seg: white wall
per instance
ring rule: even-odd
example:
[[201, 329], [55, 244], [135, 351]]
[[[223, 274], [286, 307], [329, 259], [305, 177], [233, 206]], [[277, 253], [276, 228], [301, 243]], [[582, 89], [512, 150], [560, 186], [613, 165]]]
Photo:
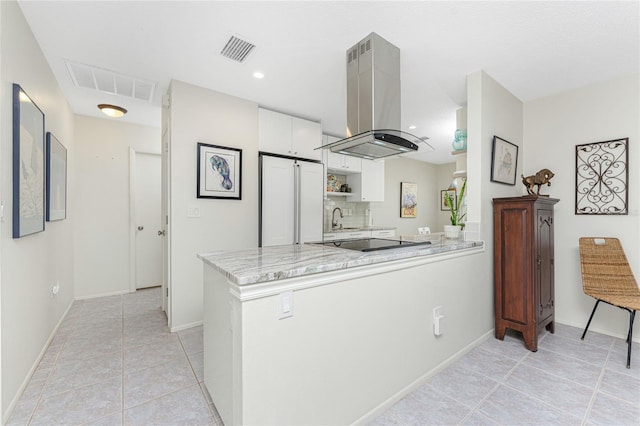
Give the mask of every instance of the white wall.
[[[440, 190], [448, 188], [456, 164], [435, 165], [403, 157], [397, 157], [385, 160], [385, 202], [371, 203], [371, 208], [374, 215], [374, 225], [380, 225], [396, 227], [396, 235], [417, 234], [417, 227], [429, 226], [432, 232], [439, 232], [443, 231], [443, 225], [448, 224], [449, 213], [440, 210]], [[400, 218], [400, 186], [401, 182], [418, 183], [418, 205], [416, 218]]]
[[[170, 88], [170, 150], [171, 196], [169, 220], [171, 270], [170, 279], [171, 328], [175, 330], [202, 323], [203, 277], [203, 266], [196, 254], [220, 249], [225, 250], [253, 247], [258, 245], [258, 104], [174, 80]], [[206, 199], [196, 199], [196, 147], [199, 142], [242, 149], [242, 200]], [[187, 209], [192, 206], [200, 207], [201, 218], [187, 218]]]
[[[430, 227], [432, 232], [438, 232], [443, 231], [445, 225], [450, 225], [450, 219], [451, 215], [450, 211], [442, 211], [440, 208], [440, 204], [441, 190], [447, 189], [450, 185], [452, 181], [452, 176], [456, 169], [456, 163], [448, 163], [448, 164], [437, 165], [437, 175], [436, 179], [437, 183], [437, 200], [438, 204], [437, 211], [437, 219], [434, 226]], [[459, 188], [457, 192], [459, 193]]]
[[[582, 290], [578, 244], [578, 238], [582, 236], [608, 236], [620, 238], [636, 277], [640, 279], [639, 219], [638, 221], [640, 186], [638, 167], [640, 157], [637, 149], [640, 138], [640, 75], [637, 74], [525, 103], [524, 137], [526, 146], [525, 175], [530, 175], [543, 168], [550, 168], [555, 174], [551, 187], [544, 187], [543, 192], [561, 200], [555, 208], [555, 299], [556, 317], [559, 322], [584, 327], [594, 303], [593, 299], [584, 295]], [[593, 216], [575, 215], [575, 145], [609, 140], [629, 137], [629, 216]], [[601, 303], [590, 329], [622, 337], [628, 329], [628, 313], [616, 308]], [[634, 328], [636, 339], [640, 338], [640, 324], [637, 320]]]
[[76, 116], [75, 125], [76, 146], [75, 167], [77, 175], [81, 177], [76, 184], [76, 207], [77, 217], [75, 223], [75, 296], [79, 298], [129, 292], [129, 258], [130, 254], [129, 239], [129, 222], [130, 218], [129, 201], [129, 175], [130, 147], [139, 152], [160, 153], [161, 140], [160, 128], [125, 123], [106, 118], [102, 119], [85, 116]]
[[[73, 240], [72, 229], [76, 216], [74, 190], [74, 141], [73, 114], [52, 73], [17, 4], [12, 1], [1, 1], [0, 6], [1, 56], [0, 115], [0, 192], [4, 206], [4, 219], [0, 225], [0, 233], [2, 262], [1, 281], [2, 396], [1, 413], [4, 421], [20, 391], [56, 326], [72, 302], [74, 285], [73, 268]], [[67, 220], [45, 223], [45, 231], [18, 239], [12, 239], [12, 83], [19, 83], [45, 114], [45, 127], [59, 139], [67, 149], [68, 161], [68, 185]], [[51, 288], [57, 281], [61, 286], [57, 296], [51, 297]]]
[[523, 144], [523, 109], [522, 102], [482, 70], [469, 76], [467, 81], [468, 91], [468, 157], [467, 164], [469, 180], [467, 186], [467, 201], [469, 205], [468, 221], [479, 221], [482, 225], [483, 239], [492, 242], [493, 226], [493, 211], [492, 198], [517, 196], [522, 194], [522, 187], [518, 178], [515, 186], [491, 182], [491, 160], [493, 136], [496, 135], [519, 147], [516, 174], [519, 178], [522, 168], [522, 160], [525, 150]]
[[[477, 312], [484, 316], [489, 315], [493, 317], [494, 307], [493, 248], [493, 213], [492, 198], [519, 195], [518, 186], [508, 186], [490, 182], [490, 174], [492, 143], [493, 135], [497, 135], [521, 147], [518, 157], [522, 156], [522, 105], [520, 101], [484, 72], [479, 71], [468, 76], [467, 81], [468, 140], [467, 155], [467, 216], [466, 229], [471, 239], [482, 239], [485, 243], [485, 250], [480, 261], [474, 267], [474, 283], [482, 288], [481, 296], [476, 299]], [[522, 162], [518, 159], [518, 174]]]

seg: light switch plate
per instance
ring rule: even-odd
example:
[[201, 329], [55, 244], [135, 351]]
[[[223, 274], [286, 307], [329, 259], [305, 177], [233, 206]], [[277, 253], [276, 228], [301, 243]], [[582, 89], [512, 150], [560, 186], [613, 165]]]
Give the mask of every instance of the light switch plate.
[[200, 206], [190, 205], [187, 210], [187, 217], [192, 218], [199, 218], [200, 216]]

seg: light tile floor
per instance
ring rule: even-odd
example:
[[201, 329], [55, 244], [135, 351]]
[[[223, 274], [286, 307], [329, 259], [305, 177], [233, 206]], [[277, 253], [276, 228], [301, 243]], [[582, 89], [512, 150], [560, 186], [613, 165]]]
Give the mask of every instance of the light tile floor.
[[[222, 424], [203, 384], [203, 359], [202, 326], [172, 334], [168, 331], [164, 314], [160, 311], [160, 289], [150, 289], [131, 294], [75, 302], [44, 356], [9, 420], [8, 425], [201, 425]], [[631, 369], [625, 369], [626, 343], [622, 340], [591, 332], [580, 342], [581, 329], [557, 324], [555, 334], [544, 334], [539, 341], [539, 350], [535, 353], [526, 350], [518, 333], [507, 334], [504, 341], [489, 339], [375, 419], [370, 425], [525, 425], [635, 425], [640, 424], [640, 345], [634, 345]]]
[[631, 369], [626, 368], [626, 344], [623, 340], [591, 332], [581, 341], [581, 329], [556, 323], [555, 334], [545, 333], [539, 340], [537, 353], [526, 350], [519, 334], [509, 332], [503, 341], [491, 338], [465, 355], [461, 359], [430, 379], [427, 383], [397, 403], [372, 422], [370, 426], [398, 425], [640, 425], [640, 345], [634, 343], [632, 351]]
[[202, 326], [175, 333], [169, 333], [165, 314], [161, 310], [161, 292], [159, 287], [121, 296], [113, 296], [75, 302], [56, 334], [9, 419], [8, 425], [51, 425], [55, 424], [76, 425], [209, 425], [222, 424], [203, 383], [203, 353]]

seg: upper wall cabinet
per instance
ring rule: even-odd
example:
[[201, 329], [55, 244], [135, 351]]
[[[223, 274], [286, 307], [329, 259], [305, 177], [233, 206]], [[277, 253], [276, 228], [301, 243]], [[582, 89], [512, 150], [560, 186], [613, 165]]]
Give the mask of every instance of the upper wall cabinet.
[[[327, 154], [326, 162], [328, 171], [338, 172], [344, 174], [357, 173], [361, 173], [361, 159], [353, 156], [334, 153], [329, 150], [325, 150]], [[339, 138], [331, 136], [325, 135], [323, 137], [323, 146], [340, 140]]]
[[352, 195], [347, 196], [347, 201], [356, 202], [379, 202], [384, 201], [385, 177], [385, 173], [384, 160], [378, 160], [376, 161], [361, 159], [361, 173], [347, 176], [347, 182], [352, 188]]
[[322, 131], [320, 123], [313, 122], [284, 114], [260, 108], [259, 109], [259, 147], [260, 151], [289, 156], [317, 160], [322, 160], [322, 154], [321, 150], [314, 150], [322, 145]]

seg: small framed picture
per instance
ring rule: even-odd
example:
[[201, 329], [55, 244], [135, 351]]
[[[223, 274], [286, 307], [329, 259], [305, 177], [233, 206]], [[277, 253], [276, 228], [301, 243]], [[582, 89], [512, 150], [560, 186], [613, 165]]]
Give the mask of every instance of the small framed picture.
[[417, 214], [417, 202], [418, 192], [416, 183], [401, 182], [401, 201], [400, 218], [416, 218]]
[[491, 181], [511, 185], [515, 185], [516, 183], [517, 163], [518, 153], [518, 146], [511, 143], [499, 137], [494, 136], [493, 141], [491, 175]]
[[241, 188], [242, 150], [239, 149], [201, 143], [197, 143], [197, 198], [230, 199], [241, 200]]
[[46, 221], [52, 221], [62, 220], [66, 218], [67, 178], [67, 151], [63, 144], [50, 132], [46, 133], [46, 156], [47, 160], [46, 179]]
[[12, 211], [13, 229], [13, 238], [18, 238], [44, 231], [45, 227], [45, 115], [34, 102], [18, 84], [13, 84], [13, 165], [13, 206]]
[[448, 193], [452, 200], [454, 209], [457, 207], [457, 194], [455, 189], [448, 189], [444, 190], [441, 190], [441, 203], [440, 210], [443, 211], [449, 211], [452, 209], [447, 205], [446, 200], [446, 194]]

